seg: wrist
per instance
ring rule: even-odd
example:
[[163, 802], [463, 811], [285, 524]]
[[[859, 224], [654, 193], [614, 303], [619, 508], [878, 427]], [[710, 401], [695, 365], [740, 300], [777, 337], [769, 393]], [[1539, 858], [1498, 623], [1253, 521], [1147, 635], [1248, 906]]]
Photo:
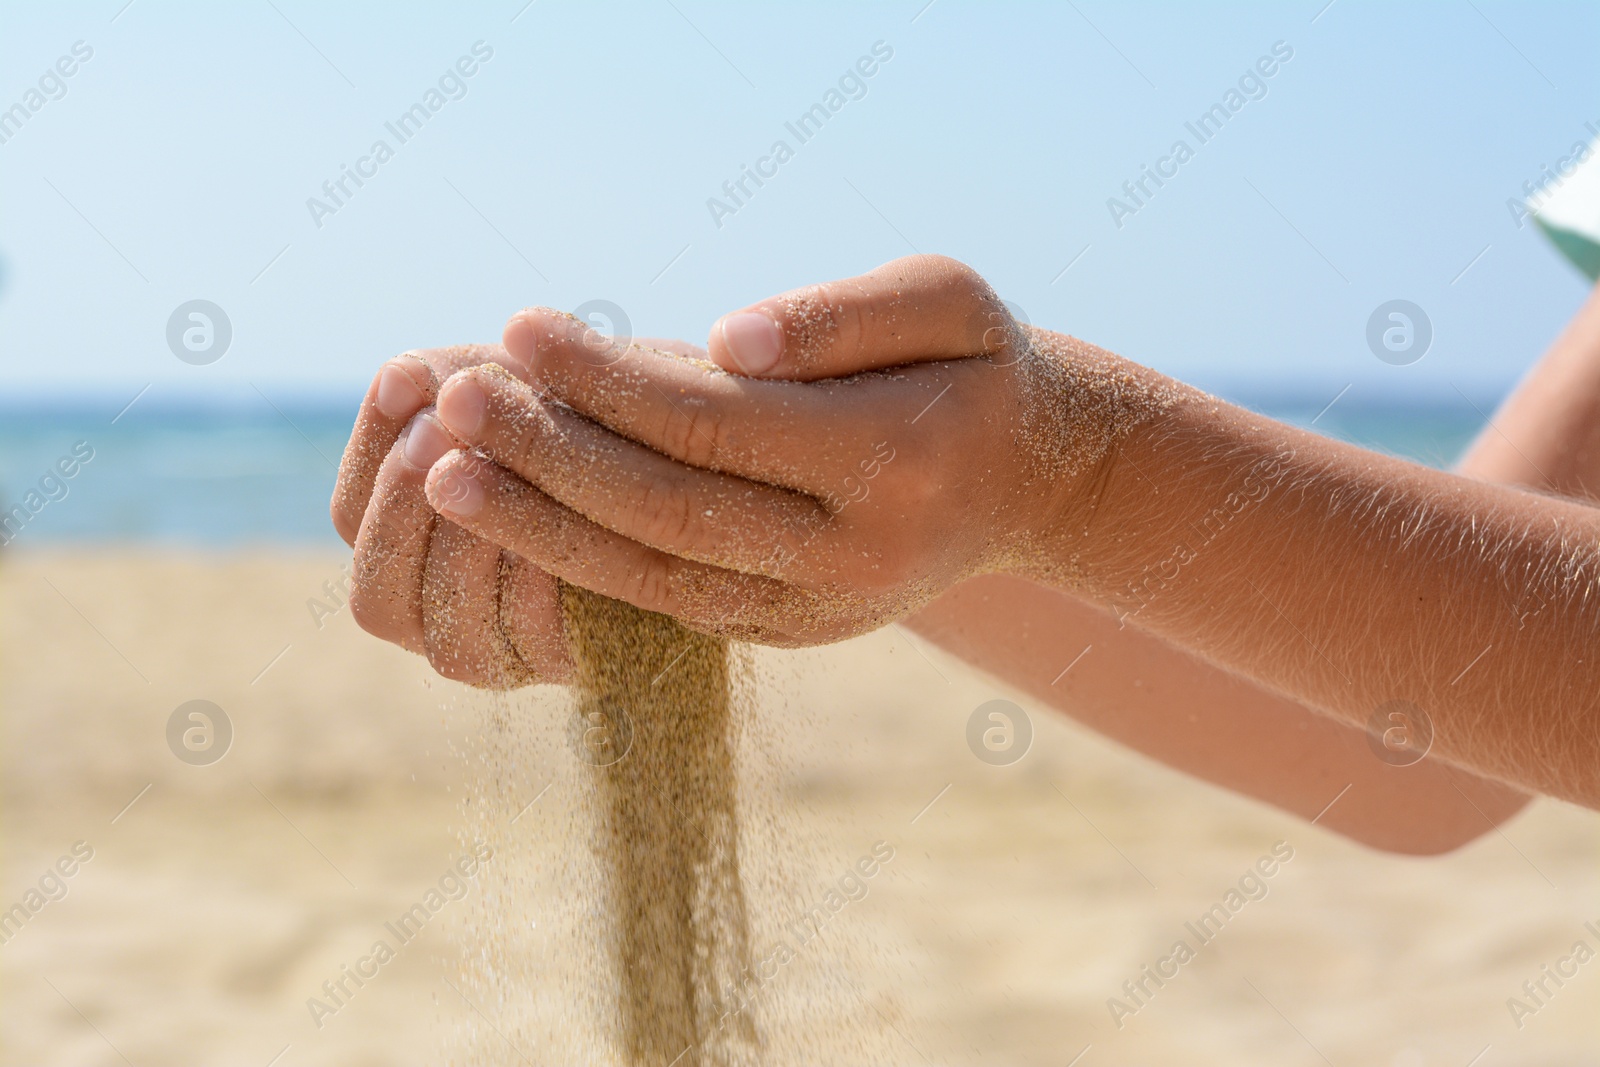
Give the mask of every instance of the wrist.
[[1149, 464], [1134, 454], [1149, 451], [1149, 442], [1170, 433], [1166, 425], [1183, 399], [1204, 395], [1138, 364], [1068, 335], [1026, 326], [1030, 345], [1016, 366], [1019, 400], [1016, 436], [1020, 459], [1013, 497], [1019, 502], [1017, 526], [1011, 550], [994, 570], [1082, 593], [1093, 584], [1109, 544], [1118, 541], [1126, 494], [1110, 492], [1114, 487], [1149, 493], [1155, 488], [1140, 468]]

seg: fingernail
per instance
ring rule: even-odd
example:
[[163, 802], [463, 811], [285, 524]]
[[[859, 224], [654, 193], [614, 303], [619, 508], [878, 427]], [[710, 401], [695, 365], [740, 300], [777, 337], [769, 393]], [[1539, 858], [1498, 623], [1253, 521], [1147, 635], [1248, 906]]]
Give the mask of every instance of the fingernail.
[[475, 438], [483, 422], [486, 408], [486, 394], [479, 382], [467, 377], [458, 377], [449, 381], [441, 392], [437, 402], [438, 416], [445, 426], [459, 437], [465, 439]]
[[537, 335], [533, 325], [526, 313], [518, 313], [509, 320], [502, 334], [502, 344], [512, 362], [525, 372], [530, 371], [537, 348]]
[[766, 315], [755, 312], [743, 312], [724, 317], [721, 324], [722, 336], [730, 355], [745, 373], [755, 375], [767, 372], [777, 365], [782, 353], [783, 337], [776, 323]]
[[431, 494], [435, 508], [441, 512], [463, 518], [470, 517], [481, 509], [485, 496], [484, 489], [476, 479], [458, 467], [448, 471], [434, 481], [431, 487]]
[[436, 420], [429, 416], [423, 415], [413, 420], [408, 433], [403, 454], [407, 463], [416, 469], [427, 470], [442, 456], [458, 447], [455, 442]]
[[380, 373], [376, 399], [377, 408], [388, 418], [401, 418], [412, 414], [423, 404], [425, 397], [413, 378], [400, 367], [389, 365]]

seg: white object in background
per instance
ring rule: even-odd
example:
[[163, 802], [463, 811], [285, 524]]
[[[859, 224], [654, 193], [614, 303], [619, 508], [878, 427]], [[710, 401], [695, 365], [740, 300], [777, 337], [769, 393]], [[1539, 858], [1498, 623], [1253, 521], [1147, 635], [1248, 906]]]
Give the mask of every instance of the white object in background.
[[1538, 226], [1567, 257], [1592, 280], [1600, 279], [1600, 138], [1590, 145], [1586, 158], [1559, 182], [1538, 191], [1527, 203]]

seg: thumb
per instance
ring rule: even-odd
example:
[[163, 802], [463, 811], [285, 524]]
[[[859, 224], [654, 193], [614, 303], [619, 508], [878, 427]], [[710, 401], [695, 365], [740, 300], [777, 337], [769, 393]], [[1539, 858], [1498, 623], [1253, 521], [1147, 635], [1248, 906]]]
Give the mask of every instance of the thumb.
[[792, 290], [720, 318], [711, 330], [708, 345], [710, 359], [726, 371], [751, 377], [810, 381], [923, 361], [937, 361], [981, 355], [997, 356], [1022, 343], [1020, 329], [992, 288], [972, 268], [944, 256], [921, 255], [895, 260], [859, 277]]

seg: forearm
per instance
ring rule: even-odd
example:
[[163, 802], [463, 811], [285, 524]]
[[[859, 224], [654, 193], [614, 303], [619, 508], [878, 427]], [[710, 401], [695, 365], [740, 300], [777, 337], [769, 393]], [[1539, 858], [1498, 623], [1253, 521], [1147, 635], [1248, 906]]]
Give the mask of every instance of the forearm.
[[1109, 613], [1075, 597], [1018, 578], [990, 575], [963, 582], [908, 621], [913, 628], [942, 647], [1111, 738], [1175, 768], [1308, 819], [1374, 847], [1405, 853], [1439, 853], [1471, 840], [1522, 807], [1528, 798], [1514, 789], [1430, 759], [1404, 768], [1376, 759], [1363, 730], [1315, 712], [1132, 626], [1121, 627]]
[[[1329, 788], [1351, 789], [1321, 820], [1322, 824], [1377, 847], [1401, 851], [1435, 851], [1460, 844], [1522, 808], [1528, 797], [1518, 790], [1433, 762], [1397, 769], [1372, 758], [1365, 729], [1326, 717], [1134, 627], [1117, 626], [1104, 611], [1075, 597], [1012, 579], [986, 575], [959, 585], [907, 623], [954, 654], [1067, 712], [1094, 729], [1176, 768], [1307, 817], [1315, 817]], [[1576, 496], [1594, 502], [1600, 476], [1600, 293], [1600, 287], [1496, 413], [1456, 469], [1467, 477]]]
[[1469, 477], [1571, 496], [1593, 502], [1600, 500], [1600, 290], [1598, 286], [1570, 323], [1506, 401], [1501, 404], [1457, 468]]
[[[1206, 397], [1179, 399], [1159, 420], [1134, 430], [1122, 443], [1101, 493], [1061, 517], [1056, 553], [1080, 558], [1075, 590], [1133, 622], [1290, 697], [1359, 727], [1386, 701], [1407, 700], [1423, 708], [1435, 724], [1434, 750], [1440, 757], [1507, 782], [1589, 804], [1600, 804], [1600, 735], [1593, 712], [1600, 690], [1588, 657], [1600, 606], [1585, 596], [1596, 566], [1597, 513], [1577, 505], [1476, 483], [1316, 437]], [[1059, 582], [1064, 571], [1036, 576]]]

